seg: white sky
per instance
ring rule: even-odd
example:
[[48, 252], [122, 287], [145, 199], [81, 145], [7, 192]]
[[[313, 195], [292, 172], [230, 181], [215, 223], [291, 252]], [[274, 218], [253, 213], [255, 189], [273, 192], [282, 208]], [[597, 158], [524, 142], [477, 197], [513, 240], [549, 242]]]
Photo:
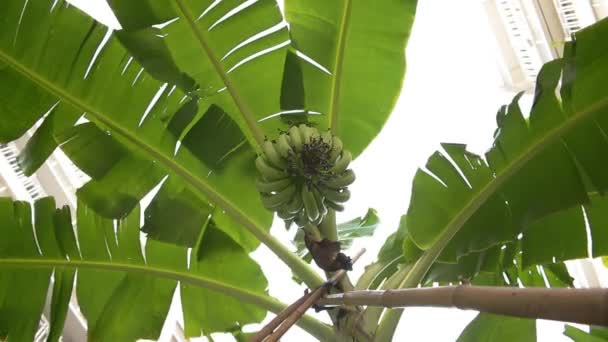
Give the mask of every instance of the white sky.
[[[366, 265], [373, 261], [385, 238], [396, 229], [399, 217], [407, 211], [412, 180], [417, 167], [424, 165], [427, 157], [439, 147], [440, 142], [467, 143], [474, 152], [481, 153], [490, 147], [495, 126], [495, 113], [500, 105], [510, 102], [512, 94], [501, 89], [502, 80], [496, 61], [498, 53], [480, 0], [459, 1], [439, 0], [420, 0], [415, 24], [407, 50], [407, 72], [403, 90], [393, 114], [381, 134], [353, 164], [358, 180], [352, 187], [353, 196], [345, 213], [339, 215], [339, 220], [344, 221], [364, 214], [369, 207], [377, 209], [383, 222], [373, 238], [359, 241], [352, 250], [365, 246], [369, 251], [356, 265], [353, 274], [356, 278]], [[477, 312], [455, 310], [418, 308], [406, 310], [395, 337], [394, 341], [454, 341]], [[291, 302], [303, 293], [303, 289], [290, 281], [290, 271], [264, 246], [252, 254], [261, 264], [270, 284], [270, 294], [285, 302]], [[113, 27], [119, 26], [103, 0], [70, 0], [101, 21]], [[539, 322], [539, 341], [570, 341], [562, 335], [563, 323]], [[313, 340], [299, 329], [293, 329], [284, 337], [288, 342]], [[272, 233], [287, 243], [293, 232], [286, 233], [281, 222], [272, 227]], [[319, 315], [321, 319], [326, 320], [325, 315]], [[217, 341], [225, 340], [221, 335]]]

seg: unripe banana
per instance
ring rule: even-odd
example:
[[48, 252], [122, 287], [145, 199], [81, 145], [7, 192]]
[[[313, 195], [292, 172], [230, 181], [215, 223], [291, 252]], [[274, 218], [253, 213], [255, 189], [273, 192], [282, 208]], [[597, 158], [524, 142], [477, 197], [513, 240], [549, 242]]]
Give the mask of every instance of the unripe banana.
[[314, 140], [318, 140], [320, 139], [320, 135], [317, 129], [315, 128], [309, 127], [310, 132], [311, 136], [311, 141]]
[[329, 171], [335, 174], [340, 174], [344, 172], [346, 172], [345, 171], [352, 160], [352, 154], [348, 151], [343, 151], [342, 156], [336, 161], [334, 165]]
[[342, 154], [343, 150], [343, 144], [340, 138], [334, 136], [332, 140], [332, 149], [329, 156], [329, 160], [333, 162]]
[[296, 188], [294, 184], [290, 184], [289, 186], [281, 191], [274, 194], [266, 195], [262, 195], [262, 201], [264, 206], [269, 209], [275, 209], [283, 205], [291, 200], [296, 191]]
[[338, 190], [326, 188], [321, 188], [321, 192], [325, 197], [327, 200], [339, 203], [347, 202], [350, 197], [350, 192], [348, 189]]
[[294, 218], [295, 216], [295, 214], [294, 213], [290, 213], [286, 211], [282, 210], [278, 210], [277, 212], [277, 216], [282, 219], [285, 220], [290, 220]]
[[302, 139], [302, 143], [305, 144], [309, 144], [312, 136], [312, 129], [305, 124], [300, 124], [299, 128]]
[[290, 146], [289, 137], [287, 134], [282, 134], [277, 138], [276, 148], [279, 153], [283, 158], [287, 158], [290, 154], [291, 153], [293, 153], [292, 147]]
[[315, 200], [317, 204], [317, 207], [321, 217], [321, 219], [327, 214], [328, 210], [324, 203], [324, 197], [320, 192], [318, 189], [314, 188], [312, 190]]
[[289, 230], [291, 226], [294, 222], [295, 216], [294, 218], [286, 220], [284, 220], [285, 229], [288, 230]]
[[325, 181], [325, 185], [331, 188], [336, 189], [342, 188], [347, 186], [351, 184], [355, 181], [355, 175], [353, 171], [349, 169], [342, 173], [335, 176], [335, 177]]
[[272, 142], [268, 140], [263, 142], [262, 147], [264, 154], [272, 166], [280, 169], [284, 169], [287, 165], [287, 163], [285, 159], [281, 157], [279, 153]]
[[311, 222], [315, 222], [319, 218], [320, 214], [317, 205], [316, 201], [313, 194], [305, 184], [302, 189], [302, 199], [308, 220]]
[[263, 156], [258, 156], [255, 161], [256, 167], [264, 179], [272, 181], [282, 179], [288, 176], [285, 172], [277, 169], [273, 167], [268, 164]]
[[343, 149], [343, 142], [328, 130], [321, 133], [315, 128], [304, 124], [293, 126], [286, 132], [280, 134], [274, 142], [270, 140], [264, 141], [261, 147], [263, 154], [258, 157], [255, 162], [260, 175], [255, 184], [261, 195], [262, 204], [268, 209], [277, 213], [277, 216], [285, 221], [287, 228], [293, 222], [301, 227], [307, 224], [318, 225], [323, 221], [329, 209], [340, 211], [344, 209], [342, 204], [350, 198], [350, 191], [346, 188], [355, 181], [355, 174], [348, 167], [352, 159], [351, 153]]
[[287, 178], [280, 179], [275, 181], [270, 181], [268, 182], [258, 178], [256, 181], [256, 189], [261, 193], [267, 193], [278, 192], [284, 189], [292, 183], [291, 179]]
[[325, 198], [325, 202], [326, 206], [336, 211], [340, 211], [340, 212], [344, 210], [344, 206], [340, 204], [336, 203]]
[[303, 202], [301, 196], [294, 196], [291, 200], [291, 201], [286, 204], [285, 208], [288, 212], [293, 213], [298, 213], [303, 207]]
[[330, 130], [328, 130], [322, 134], [321, 133], [321, 137], [322, 141], [331, 146], [332, 146], [332, 134]]
[[299, 227], [303, 227], [308, 221], [308, 217], [307, 219], [305, 212], [304, 214], [304, 210], [303, 210], [299, 212], [293, 220], [296, 224]]
[[292, 126], [289, 130], [289, 134], [292, 146], [297, 152], [301, 151], [303, 143], [299, 128], [296, 126]]

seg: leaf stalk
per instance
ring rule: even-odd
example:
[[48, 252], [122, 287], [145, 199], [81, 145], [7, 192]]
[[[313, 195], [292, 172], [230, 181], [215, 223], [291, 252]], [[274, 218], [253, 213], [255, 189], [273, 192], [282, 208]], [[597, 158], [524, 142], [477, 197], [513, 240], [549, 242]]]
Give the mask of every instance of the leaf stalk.
[[515, 317], [563, 321], [582, 324], [608, 326], [608, 289], [600, 288], [527, 288], [461, 285], [430, 288], [416, 288], [379, 291], [355, 291], [329, 295], [319, 301], [319, 305], [359, 305], [389, 307], [432, 307], [455, 308], [466, 310], [471, 310]]

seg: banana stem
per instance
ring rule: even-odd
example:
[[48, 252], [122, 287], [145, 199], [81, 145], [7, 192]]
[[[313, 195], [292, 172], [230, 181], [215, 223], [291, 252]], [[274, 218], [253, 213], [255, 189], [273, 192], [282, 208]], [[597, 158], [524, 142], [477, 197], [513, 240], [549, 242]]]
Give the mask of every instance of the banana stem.
[[315, 241], [319, 241], [322, 240], [322, 235], [317, 227], [313, 225], [310, 223], [306, 223], [302, 228], [305, 232], [307, 234]]
[[[338, 241], [337, 226], [336, 215], [334, 209], [329, 209], [324, 219], [319, 226], [319, 230], [322, 237], [332, 241]], [[351, 282], [347, 275], [340, 279], [339, 283], [343, 291], [351, 291], [355, 289]], [[327, 279], [333, 275], [330, 273], [326, 273]]]
[[338, 241], [337, 229], [336, 216], [334, 209], [329, 209], [325, 217], [319, 226], [319, 230], [322, 236], [327, 239], [333, 241]]

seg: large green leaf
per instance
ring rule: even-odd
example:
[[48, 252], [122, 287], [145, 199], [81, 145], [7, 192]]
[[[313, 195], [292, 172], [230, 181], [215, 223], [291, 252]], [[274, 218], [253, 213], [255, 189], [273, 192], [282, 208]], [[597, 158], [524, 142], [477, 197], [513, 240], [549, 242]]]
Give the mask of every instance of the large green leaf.
[[564, 335], [576, 342], [603, 342], [608, 341], [608, 330], [603, 327], [591, 327], [589, 332], [584, 331], [580, 329], [570, 325], [565, 325]]
[[535, 320], [509, 317], [484, 313], [480, 313], [466, 328], [456, 341], [461, 342], [490, 342], [511, 341], [532, 342], [536, 342], [536, 324]]
[[[214, 223], [209, 219], [201, 240], [193, 249], [190, 264], [190, 269], [213, 277], [217, 276], [223, 278], [227, 284], [253, 292], [264, 292], [268, 285], [261, 269], [241, 248], [215, 227]], [[229, 331], [246, 324], [258, 322], [264, 319], [266, 313], [251, 305], [243, 305], [239, 299], [217, 294], [210, 290], [196, 287], [183, 283], [181, 287], [182, 303], [184, 313], [185, 331], [187, 336], [197, 336], [214, 331]], [[240, 272], [225, 272], [230, 269], [240, 269]]]
[[[275, 135], [278, 129], [285, 128], [284, 123], [272, 115], [280, 111], [279, 99], [283, 70], [282, 65], [285, 58], [289, 39], [286, 26], [282, 22], [282, 17], [275, 0], [265, 0], [250, 2], [240, 0], [224, 1], [217, 4], [207, 0], [187, 1], [180, 0], [142, 1], [142, 8], [151, 7], [152, 11], [142, 11], [140, 7], [127, 5], [125, 0], [116, 0], [109, 2], [125, 29], [118, 34], [122, 42], [147, 69], [176, 70], [161, 78], [169, 80], [179, 74], [176, 68], [195, 80], [199, 84], [196, 92], [201, 98], [199, 102], [202, 107], [218, 106], [235, 120], [254, 144], [262, 142], [265, 134]], [[162, 28], [151, 28], [155, 24], [164, 24]]]
[[[32, 2], [11, 0], [0, 3], [0, 10], [6, 19], [0, 22], [0, 86], [13, 95], [0, 98], [4, 118], [0, 132], [0, 141], [7, 141], [19, 136], [50, 109], [83, 114], [103, 132], [122, 145], [129, 152], [121, 158], [117, 149], [109, 149], [103, 153], [116, 163], [109, 165], [79, 163], [102, 173], [79, 191], [80, 197], [101, 214], [113, 218], [122, 218], [167, 174], [180, 179], [202, 202], [218, 205], [218, 226], [232, 238], [248, 249], [254, 248], [261, 241], [267, 244], [310, 285], [320, 284], [317, 274], [286, 249], [279, 248], [279, 243], [267, 233], [271, 219], [270, 213], [263, 208], [253, 184], [255, 152], [245, 137], [256, 138], [256, 121], [278, 101], [282, 68], [275, 68], [280, 50], [254, 59], [228, 72], [229, 58], [246, 58], [260, 49], [257, 43], [268, 43], [272, 36], [244, 45], [223, 61], [222, 68], [215, 64], [232, 47], [280, 16], [273, 4], [263, 0], [223, 21], [210, 31], [206, 31], [212, 18], [219, 19], [237, 5], [225, 2], [209, 11], [205, 20], [193, 21], [191, 16], [211, 4], [206, 2], [192, 3], [190, 7], [177, 0], [166, 3], [178, 7], [181, 18], [163, 29], [164, 41], [153, 41], [152, 45], [136, 44], [139, 50], [131, 46], [138, 36], [127, 38], [121, 35], [121, 41], [134, 50], [132, 57], [110, 31], [62, 1], [45, 0]], [[89, 138], [66, 142], [76, 161], [87, 156]], [[197, 83], [196, 91], [186, 94], [188, 76]], [[282, 125], [278, 120], [269, 120], [265, 127], [273, 129]], [[198, 126], [202, 122], [216, 122], [221, 129]], [[167, 81], [176, 82], [180, 87], [155, 80], [152, 75]], [[64, 131], [52, 133], [53, 137], [65, 137]], [[175, 62], [171, 68], [162, 69], [168, 62]], [[66, 141], [57, 138], [53, 142], [62, 144]], [[47, 147], [36, 158], [49, 152]], [[79, 134], [91, 134], [80, 129]], [[276, 83], [276, 92], [270, 89]], [[245, 133], [235, 127], [245, 128]]]
[[[499, 109], [493, 146], [483, 158], [467, 151], [464, 145], [442, 144], [444, 152], [437, 152], [430, 157], [424, 170], [418, 170], [414, 178], [407, 223], [411, 239], [423, 252], [401, 282], [400, 287], [415, 287], [428, 276], [458, 277], [461, 270], [474, 275], [479, 272], [487, 249], [516, 241], [520, 233], [525, 241], [521, 258], [523, 271], [531, 263], [550, 263], [557, 260], [587, 256], [585, 241], [593, 246], [594, 253], [604, 253], [605, 235], [597, 225], [605, 220], [606, 211], [596, 210], [595, 227], [588, 242], [584, 238], [582, 207], [601, 209], [601, 201], [590, 202], [589, 193], [603, 194], [608, 188], [608, 140], [604, 133], [608, 127], [608, 47], [601, 43], [608, 38], [608, 20], [603, 20], [575, 34], [573, 41], [565, 45], [564, 58], [547, 63], [539, 72], [534, 100], [528, 120], [524, 117], [518, 105], [519, 93], [510, 105]], [[390, 339], [401, 314], [401, 310], [390, 310], [384, 315], [378, 331], [378, 339]], [[558, 283], [567, 284], [568, 278], [561, 271], [550, 275]], [[540, 276], [527, 279], [533, 284], [539, 282]], [[483, 280], [490, 283], [497, 283], [495, 278]], [[458, 266], [441, 265], [441, 261]], [[551, 242], [554, 232], [559, 237]], [[559, 263], [546, 266], [559, 268]], [[433, 267], [436, 274], [428, 274]]]
[[528, 121], [522, 114], [517, 103], [519, 94], [510, 105], [501, 108], [497, 116], [498, 127], [493, 145], [484, 159], [467, 151], [464, 145], [443, 144], [445, 153], [437, 152], [429, 158], [425, 171], [419, 170], [415, 176], [407, 221], [412, 240], [426, 252], [417, 272], [424, 273], [436, 258], [441, 261], [454, 262], [461, 256], [481, 251], [496, 245], [516, 240], [518, 234], [523, 233], [523, 260], [525, 264], [543, 263], [587, 256], [582, 204], [593, 215], [591, 237], [594, 253], [605, 254], [606, 235], [600, 224], [606, 219], [601, 197], [590, 202], [588, 193], [604, 193], [608, 184], [608, 166], [606, 162], [608, 141], [603, 133], [608, 127], [608, 93], [601, 89], [606, 89], [606, 79], [596, 75], [608, 75], [608, 48], [595, 44], [608, 36], [608, 21], [603, 21], [576, 34], [576, 39], [566, 45], [566, 58], [547, 63], [539, 73], [535, 98]]
[[[0, 234], [4, 237], [0, 241], [0, 336], [19, 341], [31, 341], [37, 329], [45, 300], [51, 274], [55, 274], [51, 310], [51, 330], [54, 337], [61, 332], [72, 288], [71, 278], [78, 269], [76, 292], [80, 309], [87, 320], [89, 339], [97, 341], [133, 341], [140, 338], [157, 339], [165, 319], [178, 281], [190, 290], [181, 293], [184, 310], [196, 306], [196, 311], [206, 313], [196, 317], [205, 334], [220, 331], [231, 331], [234, 326], [262, 320], [267, 310], [276, 312], [284, 308], [283, 304], [266, 295], [267, 282], [259, 268], [241, 247], [216, 227], [208, 227], [197, 248], [199, 255], [191, 257], [196, 261], [187, 264], [187, 248], [147, 240], [142, 251], [139, 230], [139, 207], [122, 220], [114, 221], [101, 217], [80, 202], [77, 214], [77, 230], [75, 235], [68, 208], [55, 210], [53, 199], [45, 198], [36, 202], [33, 222], [29, 204], [2, 198], [0, 202]], [[318, 338], [327, 337], [328, 328], [308, 317], [302, 321], [302, 326], [315, 332]], [[248, 266], [244, 275], [238, 270], [242, 263]], [[222, 301], [212, 306], [207, 305], [212, 300]]]
[[18, 159], [20, 166], [25, 174], [30, 176], [40, 167], [63, 140], [59, 137], [74, 124], [80, 114], [76, 109], [63, 106], [54, 106], [28, 141], [26, 147], [20, 154]]
[[[331, 127], [344, 141], [349, 150], [356, 156], [364, 149], [379, 132], [390, 114], [400, 92], [405, 70], [405, 46], [410, 33], [417, 4], [416, 0], [389, 0], [367, 1], [285, 0], [286, 19], [289, 23], [293, 48], [314, 61], [316, 65], [305, 59], [299, 59], [300, 67], [290, 67], [286, 76], [297, 83], [284, 89], [291, 92], [301, 78], [304, 83], [305, 110], [322, 113], [321, 119], [315, 120], [321, 128]], [[293, 109], [294, 105], [284, 104], [284, 109]], [[301, 98], [292, 95], [297, 102]]]
[[527, 287], [573, 287], [573, 279], [569, 274], [563, 261], [553, 263], [549, 261], [543, 264], [525, 265], [522, 261], [521, 242], [506, 245], [493, 247], [483, 251], [466, 255], [460, 258], [457, 263], [436, 262], [429, 270], [423, 281], [423, 285], [430, 286], [437, 282], [446, 285], [451, 283], [468, 282], [478, 285], [491, 286], [517, 286], [521, 285]]

